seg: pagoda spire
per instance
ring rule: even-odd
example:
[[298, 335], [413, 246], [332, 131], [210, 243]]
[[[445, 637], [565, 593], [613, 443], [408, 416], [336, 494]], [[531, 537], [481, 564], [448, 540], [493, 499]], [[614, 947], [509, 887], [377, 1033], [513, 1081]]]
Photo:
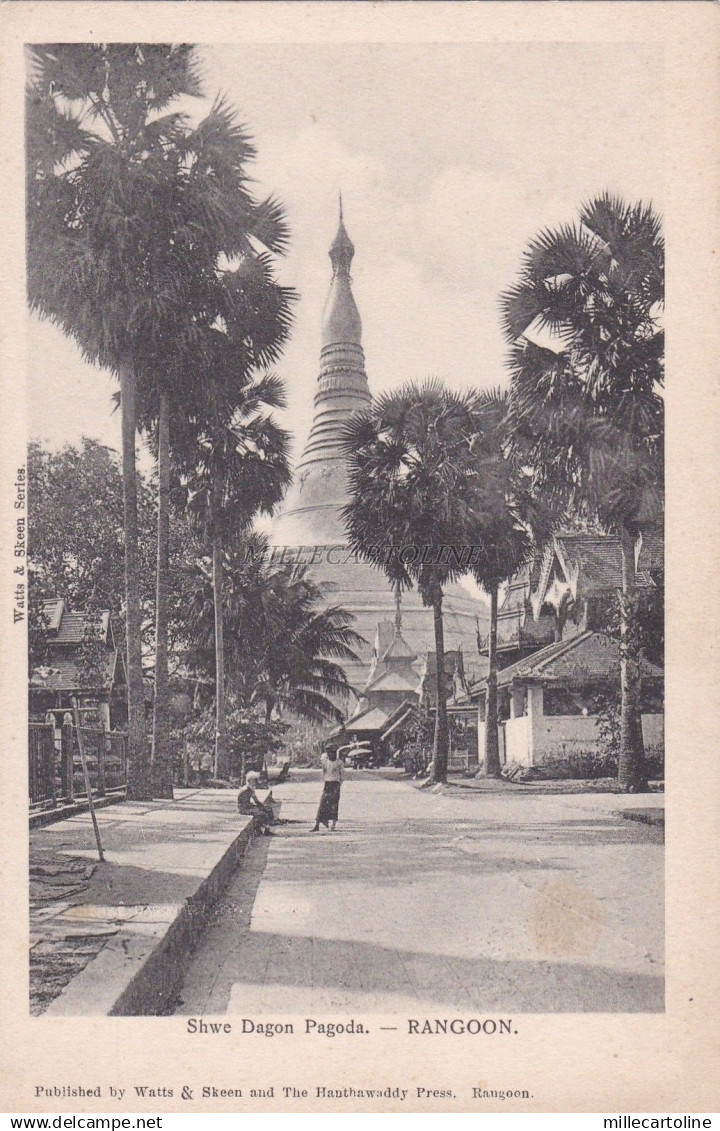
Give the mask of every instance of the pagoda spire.
[[339, 215], [337, 232], [330, 246], [329, 255], [332, 266], [332, 280], [323, 315], [322, 332], [322, 347], [342, 345], [361, 346], [362, 334], [362, 324], [352, 291], [350, 270], [355, 251], [354, 246], [348, 234], [343, 220], [342, 197], [339, 197]]
[[367, 409], [371, 401], [362, 346], [362, 322], [353, 294], [350, 271], [355, 249], [345, 226], [341, 193], [338, 200], [338, 226], [329, 249], [332, 275], [322, 318], [320, 366], [314, 401], [315, 410], [312, 427], [282, 512], [274, 524], [274, 533], [287, 545], [298, 544], [319, 545], [345, 542], [345, 533], [341, 513], [347, 501], [347, 478], [341, 445], [344, 428], [354, 413]]

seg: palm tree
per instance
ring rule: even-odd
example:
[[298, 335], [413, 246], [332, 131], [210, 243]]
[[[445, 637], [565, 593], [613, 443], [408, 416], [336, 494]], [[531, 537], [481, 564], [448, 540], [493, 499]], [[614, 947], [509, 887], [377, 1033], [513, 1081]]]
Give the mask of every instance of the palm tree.
[[[269, 559], [267, 538], [248, 530], [225, 555], [223, 598], [223, 618], [229, 645], [225, 658], [227, 684], [234, 701], [246, 705], [263, 704], [268, 721], [275, 712], [290, 713], [316, 722], [341, 721], [343, 715], [334, 701], [348, 696], [350, 688], [340, 661], [357, 661], [356, 647], [365, 642], [351, 627], [352, 615], [339, 607], [327, 607], [324, 589], [307, 576], [307, 567], [288, 562], [277, 564]], [[215, 667], [215, 608], [211, 564], [198, 561], [187, 569], [185, 592], [190, 632], [188, 655], [189, 666], [200, 673], [211, 673]]]
[[447, 781], [448, 739], [447, 692], [444, 665], [443, 586], [469, 570], [473, 548], [466, 540], [471, 516], [482, 509], [477, 461], [472, 452], [485, 428], [476, 393], [450, 393], [435, 379], [420, 385], [409, 383], [398, 392], [377, 398], [366, 413], [358, 414], [347, 426], [343, 447], [347, 461], [351, 500], [344, 510], [346, 529], [352, 548], [385, 573], [392, 585], [408, 588], [415, 582], [424, 605], [433, 609], [436, 661], [437, 707], [432, 782]]
[[262, 644], [250, 702], [264, 703], [266, 720], [270, 722], [275, 712], [286, 713], [318, 723], [343, 721], [343, 714], [336, 702], [347, 699], [351, 689], [340, 661], [357, 662], [358, 656], [355, 650], [366, 642], [350, 627], [354, 616], [341, 607], [327, 606], [325, 590], [308, 576], [306, 566], [286, 563], [279, 566], [269, 565], [265, 572], [265, 585], [258, 590], [261, 608]]
[[[216, 310], [216, 291], [231, 299], [241, 274], [268, 266], [252, 245], [258, 232], [265, 247], [276, 251], [286, 236], [280, 210], [272, 199], [259, 206], [249, 194], [245, 166], [254, 149], [228, 107], [220, 100], [195, 129], [177, 100], [201, 95], [193, 48], [181, 44], [51, 44], [34, 47], [28, 107], [28, 287], [31, 306], [76, 339], [85, 356], [119, 376], [122, 408], [131, 797], [152, 794], [145, 737], [137, 566], [137, 492], [135, 476], [136, 397], [151, 374], [165, 375], [165, 362], [207, 309]], [[234, 278], [218, 280], [218, 255], [241, 262]], [[248, 312], [250, 323], [264, 316], [263, 309]], [[228, 325], [237, 312], [230, 302]]]
[[517, 283], [502, 296], [503, 323], [511, 349], [511, 431], [515, 462], [533, 469], [533, 490], [558, 511], [568, 507], [619, 537], [622, 557], [621, 637], [621, 742], [619, 782], [628, 791], [646, 787], [639, 697], [640, 681], [639, 653], [633, 625], [636, 600], [636, 547], [644, 529], [662, 524], [664, 413], [662, 394], [664, 336], [659, 322], [664, 296], [664, 250], [660, 219], [650, 206], [603, 194], [581, 208], [579, 223], [541, 233], [526, 249]]
[[[160, 796], [172, 796], [168, 724], [169, 693], [168, 674], [169, 491], [171, 459], [179, 467], [195, 458], [206, 471], [209, 450], [215, 469], [221, 480], [226, 473], [218, 464], [238, 461], [236, 436], [239, 429], [245, 445], [244, 482], [237, 478], [233, 490], [250, 490], [250, 497], [234, 499], [236, 515], [243, 522], [255, 512], [257, 499], [261, 510], [272, 509], [287, 484], [289, 473], [284, 454], [285, 442], [269, 420], [249, 419], [261, 403], [273, 408], [284, 405], [284, 395], [277, 379], [270, 376], [253, 386], [251, 372], [277, 359], [290, 330], [289, 310], [294, 294], [276, 283], [268, 254], [257, 261], [242, 260], [236, 269], [217, 272], [217, 308], [206, 305], [200, 316], [188, 309], [185, 340], [176, 342], [174, 355], [162, 374], [166, 381], [153, 388], [143, 415], [157, 451], [158, 491], [158, 543], [155, 654], [154, 742], [153, 751], [156, 787]], [[270, 238], [258, 216], [255, 244]], [[222, 589], [222, 549], [216, 560], [218, 590]], [[224, 648], [221, 616], [217, 626], [218, 649]], [[220, 718], [224, 719], [223, 691], [220, 687]], [[219, 728], [221, 748], [225, 725]]]
[[289, 437], [263, 409], [284, 407], [285, 402], [282, 382], [273, 375], [267, 375], [256, 381], [247, 383], [235, 392], [236, 406], [231, 422], [211, 421], [185, 450], [184, 458], [189, 470], [185, 483], [188, 510], [211, 544], [213, 592], [216, 689], [215, 777], [222, 777], [226, 770], [225, 644], [223, 595], [225, 540], [229, 531], [244, 532], [257, 514], [270, 514], [281, 499], [291, 479], [288, 458]]
[[187, 47], [72, 44], [47, 44], [33, 48], [27, 110], [28, 153], [28, 292], [31, 307], [76, 339], [85, 357], [118, 375], [121, 389], [129, 730], [129, 797], [144, 798], [152, 795], [145, 730], [138, 565], [137, 493], [135, 466], [135, 382], [138, 364], [177, 287], [181, 266], [167, 239], [157, 239], [158, 232], [167, 232], [167, 217], [161, 214], [167, 207], [168, 178], [163, 163], [164, 150], [173, 138], [176, 116], [162, 113], [174, 99], [200, 93], [192, 53]]
[[482, 393], [478, 404], [487, 426], [473, 450], [476, 456], [482, 494], [482, 506], [470, 517], [471, 537], [475, 550], [471, 572], [490, 597], [484, 762], [482, 776], [499, 778], [501, 771], [498, 736], [498, 712], [497, 689], [498, 665], [497, 650], [498, 596], [500, 587], [529, 559], [532, 542], [522, 495], [522, 478], [506, 456], [505, 446], [508, 395], [505, 391], [495, 390]]

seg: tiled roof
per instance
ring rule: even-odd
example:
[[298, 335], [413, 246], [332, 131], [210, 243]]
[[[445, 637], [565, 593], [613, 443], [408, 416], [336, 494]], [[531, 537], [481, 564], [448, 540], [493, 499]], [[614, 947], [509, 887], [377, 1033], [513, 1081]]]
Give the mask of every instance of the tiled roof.
[[73, 612], [66, 610], [64, 600], [54, 599], [43, 604], [43, 613], [47, 622], [46, 632], [53, 644], [64, 645], [82, 644], [86, 637], [86, 630], [98, 628], [100, 640], [108, 641], [110, 614], [108, 610], [102, 610], [95, 613]]
[[[556, 536], [555, 543], [558, 551], [569, 572], [577, 576], [577, 596], [586, 596], [619, 589], [622, 585], [622, 560], [620, 542], [616, 537], [569, 533]], [[661, 568], [663, 559], [662, 538], [657, 535], [646, 535], [643, 539], [637, 565], [637, 586], [648, 588], [654, 586], [649, 570]]]
[[[80, 689], [81, 683], [78, 673], [78, 666], [74, 658], [62, 656], [51, 656], [47, 664], [34, 669], [29, 683], [33, 689], [56, 691], [75, 691]], [[105, 658], [105, 674], [101, 689], [107, 689], [112, 685], [116, 660], [118, 656], [118, 652], [110, 652]]]
[[[605, 634], [588, 631], [566, 640], [551, 644], [503, 669], [498, 674], [498, 686], [508, 686], [514, 681], [562, 681], [582, 679], [600, 679], [618, 676], [620, 668], [620, 655], [618, 642]], [[642, 674], [647, 677], [662, 678], [663, 670], [646, 660], [641, 663]]]

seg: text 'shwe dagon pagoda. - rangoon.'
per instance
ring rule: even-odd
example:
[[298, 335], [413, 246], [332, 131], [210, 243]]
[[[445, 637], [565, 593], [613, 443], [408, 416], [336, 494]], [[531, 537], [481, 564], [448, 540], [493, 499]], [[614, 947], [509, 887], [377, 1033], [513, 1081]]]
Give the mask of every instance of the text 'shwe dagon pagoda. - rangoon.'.
[[[311, 563], [309, 570], [314, 580], [328, 586], [327, 603], [344, 608], [354, 615], [353, 628], [368, 642], [360, 651], [360, 663], [343, 665], [357, 696], [362, 694], [372, 665], [382, 659], [376, 649], [393, 634], [397, 599], [384, 573], [348, 552], [342, 511], [348, 500], [347, 473], [341, 447], [342, 431], [353, 414], [368, 409], [371, 399], [362, 344], [362, 323], [352, 290], [350, 270], [355, 251], [344, 224], [341, 202], [338, 229], [329, 251], [333, 275], [323, 314], [319, 373], [314, 401], [314, 416], [309, 436], [283, 505], [273, 524], [271, 542], [277, 552], [282, 548]], [[445, 588], [444, 614], [446, 650], [461, 651], [468, 674], [478, 665], [477, 634], [487, 626], [487, 606], [457, 583]], [[415, 665], [418, 676], [429, 653], [434, 653], [433, 610], [424, 607], [416, 589], [402, 594], [402, 634], [417, 657]]]

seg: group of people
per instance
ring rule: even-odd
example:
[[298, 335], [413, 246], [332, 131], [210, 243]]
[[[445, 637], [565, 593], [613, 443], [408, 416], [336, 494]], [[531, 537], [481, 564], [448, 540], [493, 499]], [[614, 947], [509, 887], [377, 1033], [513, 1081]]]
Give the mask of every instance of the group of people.
[[[314, 825], [310, 831], [319, 833], [321, 824], [332, 831], [337, 827], [341, 786], [344, 776], [344, 765], [336, 751], [329, 751], [322, 754], [321, 761], [323, 776], [323, 789]], [[262, 835], [272, 835], [271, 827], [276, 821], [272, 792], [263, 802], [256, 793], [260, 780], [260, 774], [252, 771], [246, 775], [246, 782], [239, 792], [237, 800], [238, 811], [244, 815], [253, 816], [257, 819]]]

